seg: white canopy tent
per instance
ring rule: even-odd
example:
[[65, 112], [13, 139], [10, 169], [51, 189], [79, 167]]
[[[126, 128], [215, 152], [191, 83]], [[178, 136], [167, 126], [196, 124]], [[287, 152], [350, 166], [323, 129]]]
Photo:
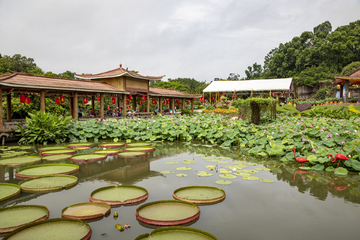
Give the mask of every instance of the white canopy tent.
[[234, 92], [252, 91], [256, 92], [261, 91], [287, 91], [291, 90], [292, 78], [283, 78], [281, 79], [272, 79], [252, 80], [230, 81], [214, 81], [208, 86], [202, 92]]

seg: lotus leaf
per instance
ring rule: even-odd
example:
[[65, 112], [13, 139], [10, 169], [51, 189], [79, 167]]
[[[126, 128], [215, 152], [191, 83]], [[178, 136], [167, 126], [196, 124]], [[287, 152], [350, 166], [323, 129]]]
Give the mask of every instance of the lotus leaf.
[[245, 169], [240, 172], [249, 173], [258, 173], [259, 171], [251, 169]]
[[162, 174], [173, 174], [174, 172], [175, 171], [167, 170], [165, 171], [161, 171]]
[[326, 166], [325, 171], [330, 172], [332, 172], [336, 169], [334, 167], [330, 166], [328, 167], [327, 168]]
[[142, 151], [138, 152], [133, 151], [129, 152], [121, 152], [116, 155], [123, 158], [130, 158], [142, 156], [146, 155], [146, 152], [140, 152]]
[[360, 171], [360, 162], [356, 160], [351, 159], [350, 161], [352, 168], [358, 171]]
[[42, 147], [38, 148], [39, 151], [43, 151], [56, 150], [60, 150], [69, 149], [65, 146], [51, 146], [49, 147]]
[[257, 170], [260, 171], [268, 171], [272, 170], [269, 168], [263, 167], [254, 168]]
[[214, 175], [211, 173], [203, 172], [199, 172], [197, 175], [197, 176], [202, 177], [208, 177]]
[[127, 143], [126, 146], [129, 147], [133, 147], [152, 146], [152, 143], [146, 142], [138, 142], [134, 143]]
[[299, 166], [299, 169], [306, 170], [310, 170], [312, 168], [308, 167], [301, 166], [300, 168]]
[[233, 172], [225, 169], [220, 169], [219, 172], [222, 173], [231, 173]]
[[172, 161], [168, 161], [170, 162], [166, 162], [166, 164], [178, 164], [180, 162]]
[[190, 170], [193, 168], [187, 167], [180, 167], [176, 168], [176, 170]]
[[66, 145], [67, 147], [71, 148], [86, 147], [90, 147], [94, 146], [94, 144], [89, 142], [85, 143], [73, 143]]
[[92, 154], [80, 154], [72, 156], [70, 159], [71, 160], [75, 162], [81, 162], [92, 161], [96, 161], [103, 160], [107, 158], [107, 155], [105, 154], [94, 153]]
[[18, 185], [9, 183], [0, 183], [0, 201], [2, 201], [17, 195], [20, 194], [21, 189], [20, 188]]
[[312, 170], [320, 171], [324, 170], [324, 165], [320, 164], [316, 164], [316, 165], [311, 167]]
[[0, 159], [0, 165], [3, 165], [11, 167], [12, 166], [18, 166], [30, 164], [39, 162], [41, 161], [41, 157], [35, 156], [24, 156], [22, 157], [16, 157]]
[[180, 173], [175, 175], [178, 177], [184, 177], [189, 176], [187, 174]]
[[215, 181], [216, 184], [223, 185], [228, 185], [232, 183], [232, 181], [224, 180], [219, 180]]
[[107, 149], [103, 150], [97, 150], [92, 152], [95, 154], [102, 154], [111, 155], [115, 155], [120, 152], [120, 150], [112, 149]]
[[83, 220], [84, 219], [89, 219], [96, 218], [104, 216], [110, 212], [111, 206], [105, 203], [87, 202], [85, 203], [80, 203], [72, 205], [63, 209], [62, 212], [62, 216], [68, 218], [79, 219]]
[[113, 186], [103, 187], [96, 190], [91, 193], [90, 197], [90, 201], [95, 202], [103, 202], [112, 205], [127, 204], [131, 204], [145, 200], [148, 196], [148, 191], [144, 188], [132, 185], [120, 185], [118, 186]]
[[52, 155], [67, 154], [72, 154], [76, 153], [76, 150], [72, 149], [62, 149], [60, 150], [53, 150], [45, 151], [41, 152], [41, 155]]
[[235, 174], [233, 175], [240, 176], [251, 176], [251, 174], [249, 173], [236, 172], [232, 174]]
[[59, 155], [51, 155], [43, 156], [42, 159], [48, 161], [55, 161], [68, 159], [74, 155], [66, 154], [61, 154]]
[[270, 179], [261, 179], [258, 181], [266, 183], [273, 183], [276, 182]]
[[230, 174], [222, 174], [220, 175], [219, 176], [219, 177], [232, 179], [238, 177], [236, 175]]
[[20, 182], [19, 185], [21, 187], [22, 191], [32, 192], [49, 191], [72, 187], [78, 183], [78, 178], [74, 176], [62, 175], [55, 175], [53, 176], [47, 176], [35, 178], [30, 178]]
[[243, 176], [243, 179], [248, 180], [259, 180], [259, 177], [251, 176]]
[[335, 169], [334, 172], [336, 175], [347, 175], [348, 174], [348, 170], [342, 167], [339, 167]]
[[41, 165], [33, 166], [22, 168], [17, 172], [15, 174], [16, 177], [23, 178], [45, 176], [57, 174], [69, 174], [77, 172], [79, 170], [79, 166], [71, 164], [45, 164]]
[[125, 151], [134, 151], [138, 152], [139, 151], [150, 152], [155, 151], [155, 147], [145, 146], [143, 147], [126, 147], [122, 150]]

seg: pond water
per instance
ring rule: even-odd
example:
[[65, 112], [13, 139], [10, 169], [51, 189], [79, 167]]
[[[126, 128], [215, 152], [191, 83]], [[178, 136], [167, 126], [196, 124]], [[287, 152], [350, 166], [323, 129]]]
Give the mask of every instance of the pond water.
[[[146, 188], [150, 194], [145, 203], [161, 200], [173, 200], [172, 193], [180, 187], [196, 185], [213, 186], [223, 189], [226, 193], [225, 200], [216, 204], [200, 206], [200, 218], [188, 226], [211, 233], [219, 239], [355, 239], [359, 238], [360, 208], [360, 174], [350, 174], [346, 176], [337, 176], [332, 173], [298, 170], [299, 164], [286, 164], [276, 160], [266, 161], [262, 159], [245, 156], [237, 149], [223, 149], [205, 145], [164, 142], [165, 143], [155, 143], [156, 151], [148, 154], [144, 157], [126, 159], [110, 156], [105, 160], [88, 163], [76, 163], [81, 169], [75, 174], [79, 179], [79, 183], [73, 188], [56, 192], [42, 193], [22, 193], [16, 197], [0, 202], [0, 208], [23, 204], [37, 204], [46, 206], [50, 212], [50, 218], [61, 218], [61, 210], [70, 205], [82, 202], [89, 202], [90, 193], [100, 187], [123, 184], [132, 184]], [[112, 207], [110, 216], [88, 222], [93, 231], [91, 239], [135, 239], [139, 234], [149, 233], [156, 227], [143, 224], [136, 220], [135, 211], [143, 203], [133, 206]], [[271, 168], [271, 171], [260, 171], [250, 175], [265, 179], [271, 179], [273, 183], [246, 180], [239, 176], [233, 179], [226, 179], [219, 177], [220, 171], [206, 169], [205, 165], [218, 165], [218, 169], [240, 161], [246, 162], [248, 167], [242, 170], [263, 167]], [[0, 167], [0, 182], [17, 183], [21, 181], [15, 178], [15, 172], [18, 168]], [[115, 228], [115, 223], [130, 224], [131, 228], [121, 232]], [[209, 177], [200, 177], [196, 175], [200, 171], [206, 171], [214, 174]], [[229, 185], [219, 185], [214, 182], [218, 180], [229, 180], [233, 183]], [[80, 151], [77, 153], [89, 153], [98, 148], [96, 146], [89, 150]], [[186, 173], [187, 177], [177, 177], [176, 173]], [[175, 170], [179, 167], [190, 167], [190, 170]], [[118, 211], [119, 217], [115, 220], [113, 216], [114, 211]], [[185, 164], [183, 160], [193, 160], [194, 164]], [[175, 171], [173, 174], [161, 174], [167, 170]], [[69, 160], [63, 160], [57, 162], [68, 163], [73, 163]], [[165, 164], [173, 161], [178, 164]], [[50, 163], [44, 161], [39, 164]], [[210, 156], [214, 158], [205, 158]]]

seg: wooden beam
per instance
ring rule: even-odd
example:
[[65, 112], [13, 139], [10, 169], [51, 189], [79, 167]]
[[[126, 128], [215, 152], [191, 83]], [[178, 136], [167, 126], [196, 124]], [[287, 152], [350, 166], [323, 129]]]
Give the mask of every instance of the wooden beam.
[[104, 94], [102, 93], [100, 93], [100, 118], [103, 119], [104, 119]]
[[46, 91], [42, 90], [40, 92], [40, 110], [44, 112], [45, 112], [46, 108], [45, 101], [45, 92]]
[[340, 98], [343, 102], [344, 93], [343, 92], [343, 85], [340, 84]]
[[3, 96], [2, 92], [2, 88], [0, 86], [0, 129], [3, 129], [3, 113], [2, 100], [2, 96]]
[[184, 97], [182, 100], [182, 110], [186, 108], [185, 107], [186, 99]]
[[74, 118], [73, 103], [73, 97], [70, 93], [68, 96], [69, 96], [69, 103], [70, 117], [71, 115], [73, 119]]
[[136, 100], [136, 96], [134, 95], [132, 99], [133, 111], [134, 111], [138, 112], [136, 108], [137, 107]]
[[125, 119], [126, 117], [127, 110], [126, 112], [127, 108], [126, 110], [126, 95], [124, 95], [126, 94], [122, 95], [122, 99], [123, 103], [122, 106], [123, 110], [122, 108], [122, 114]]
[[78, 120], [78, 93], [76, 92], [74, 93], [73, 102], [73, 118], [76, 120]]
[[94, 106], [95, 108], [95, 96], [93, 96], [95, 95], [91, 96], [91, 109], [95, 114]]
[[11, 112], [12, 114], [11, 101], [11, 95], [10, 91], [7, 95], [7, 122], [11, 122], [12, 121], [12, 117], [11, 114], [12, 116]]

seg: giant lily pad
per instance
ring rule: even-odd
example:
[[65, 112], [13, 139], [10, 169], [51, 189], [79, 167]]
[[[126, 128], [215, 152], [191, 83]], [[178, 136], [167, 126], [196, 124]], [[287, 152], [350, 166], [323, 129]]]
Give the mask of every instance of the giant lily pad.
[[214, 175], [212, 173], [208, 173], [204, 171], [199, 171], [199, 174], [198, 172], [197, 176], [202, 177], [208, 177]]
[[76, 147], [78, 148], [73, 148], [73, 149], [78, 151], [79, 150], [88, 150], [91, 148], [89, 147]]
[[49, 191], [57, 190], [71, 187], [77, 184], [78, 182], [78, 178], [74, 176], [64, 175], [54, 175], [52, 176], [43, 176], [36, 178], [30, 178], [20, 182], [19, 185], [20, 186], [22, 191], [32, 192]]
[[125, 143], [121, 142], [105, 142], [103, 143], [99, 143], [98, 146], [100, 148], [119, 148], [125, 146]]
[[32, 177], [32, 178], [41, 176], [45, 176], [57, 174], [69, 174], [77, 172], [79, 170], [79, 166], [71, 164], [42, 164], [44, 165], [39, 165], [21, 168], [20, 170], [15, 172], [15, 176], [18, 178], [27, 178]]
[[85, 202], [87, 203], [80, 203], [72, 205], [63, 209], [62, 212], [62, 216], [68, 218], [84, 220], [87, 219], [91, 219], [105, 216], [107, 214], [110, 212], [111, 206], [105, 203], [89, 202]]
[[136, 216], [138, 220], [148, 224], [166, 226], [177, 225], [187, 223], [196, 220], [200, 215], [200, 211], [199, 207], [192, 203], [183, 201], [171, 200], [165, 200], [161, 201], [157, 201], [148, 203], [142, 205], [136, 209]]
[[176, 170], [190, 170], [193, 168], [187, 167], [180, 167], [176, 168]]
[[17, 195], [20, 194], [21, 190], [19, 186], [15, 184], [7, 183], [0, 183], [0, 201], [2, 201], [8, 199]]
[[74, 155], [68, 154], [61, 154], [59, 155], [51, 155], [43, 156], [42, 159], [48, 161], [56, 161], [68, 159]]
[[51, 146], [47, 147], [41, 147], [37, 149], [40, 151], [46, 151], [57, 150], [61, 150], [68, 149], [68, 147], [64, 146]]
[[79, 154], [71, 157], [70, 160], [74, 162], [89, 162], [103, 160], [107, 158], [107, 155], [105, 154]]
[[119, 157], [126, 158], [131, 158], [138, 157], [146, 155], [146, 152], [139, 151], [139, 152], [134, 151], [131, 151], [127, 152], [121, 152], [117, 154]]
[[141, 151], [146, 152], [151, 152], [155, 151], [155, 147], [145, 146], [142, 147], [142, 146], [138, 147], [126, 147], [122, 150], [125, 151], [133, 151], [137, 152]]
[[71, 148], [86, 147], [90, 147], [94, 146], [94, 144], [89, 142], [84, 142], [86, 143], [73, 143], [66, 145], [67, 147]]
[[267, 183], [273, 183], [276, 181], [269, 179], [261, 179], [258, 181], [262, 182]]
[[232, 179], [238, 177], [236, 175], [230, 174], [220, 174], [219, 177]]
[[99, 150], [93, 151], [93, 153], [98, 154], [114, 155], [118, 154], [120, 151], [121, 150], [113, 149], [107, 149], [103, 150]]
[[232, 181], [224, 180], [219, 180], [215, 181], [216, 184], [223, 185], [228, 185], [232, 183]]
[[129, 147], [139, 147], [148, 146], [152, 146], [152, 143], [146, 142], [136, 142], [134, 143], [127, 143], [126, 146]]
[[243, 179], [248, 180], [259, 180], [259, 177], [251, 176], [243, 176]]
[[110, 205], [115, 205], [134, 204], [146, 200], [148, 196], [148, 193], [146, 189], [141, 187], [130, 185], [120, 185], [118, 186], [113, 186], [103, 187], [96, 190], [92, 192], [90, 197], [90, 201], [95, 202], [101, 202], [106, 203]]
[[72, 149], [61, 149], [59, 150], [53, 150], [45, 151], [41, 152], [41, 155], [53, 155], [68, 154], [75, 154], [76, 152], [76, 150]]
[[190, 186], [186, 187], [183, 187], [178, 189], [174, 191], [173, 196], [176, 199], [189, 202], [205, 204], [206, 203], [213, 203], [221, 201], [225, 198], [226, 195], [224, 190], [215, 187], [207, 186]]
[[85, 223], [80, 220], [65, 218], [56, 218], [37, 222], [26, 225], [10, 233], [3, 238], [3, 240], [11, 239], [24, 240], [32, 239], [41, 240], [61, 240], [65, 239], [70, 240], [86, 240], [90, 238], [92, 233], [91, 227], [86, 223]]
[[49, 217], [49, 213], [48, 209], [44, 206], [38, 205], [19, 205], [0, 209], [0, 233], [4, 233], [14, 231], [14, 230], [33, 222], [35, 222], [47, 219]]
[[21, 156], [23, 157], [18, 157], [6, 158], [0, 159], [0, 165], [4, 165], [10, 167], [17, 166], [26, 165], [39, 162], [41, 161], [41, 157], [37, 156]]
[[198, 229], [188, 227], [180, 226], [173, 226], [171, 227], [165, 227], [159, 228], [151, 232], [151, 234], [143, 234], [137, 237], [135, 240], [152, 240], [171, 239], [186, 239], [207, 240], [217, 240], [217, 238], [209, 233], [203, 231]]

